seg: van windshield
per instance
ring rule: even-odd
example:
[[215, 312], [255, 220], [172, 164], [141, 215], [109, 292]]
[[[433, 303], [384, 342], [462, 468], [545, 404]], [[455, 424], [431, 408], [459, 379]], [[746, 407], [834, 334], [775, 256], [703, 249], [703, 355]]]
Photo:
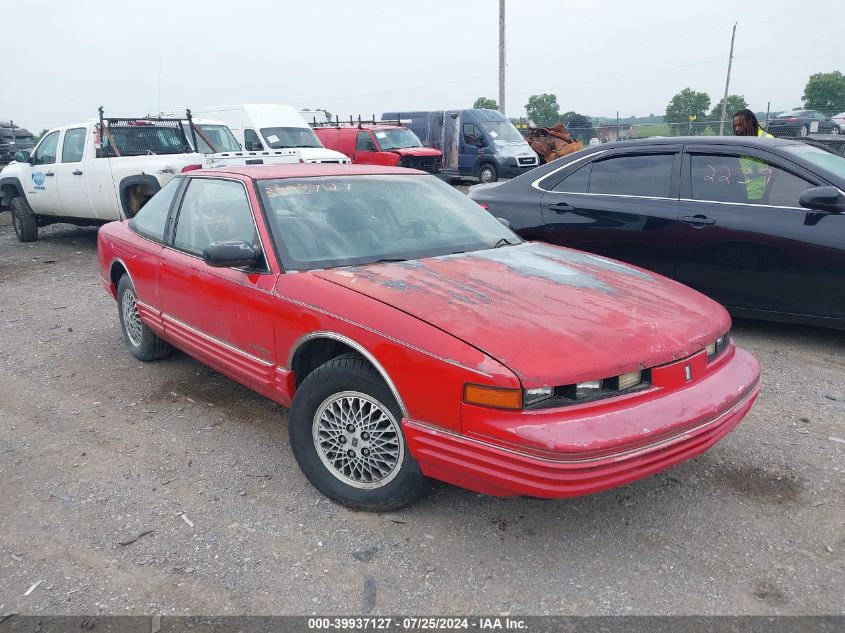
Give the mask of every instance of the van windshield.
[[311, 128], [295, 127], [273, 127], [269, 128], [261, 128], [261, 132], [267, 145], [273, 149], [298, 148], [322, 148], [322, 145]]
[[420, 140], [412, 131], [406, 128], [392, 128], [394, 129], [377, 130], [374, 133], [382, 150], [387, 150], [422, 147]]
[[488, 122], [482, 122], [481, 125], [488, 134], [492, 137], [494, 141], [515, 142], [525, 142], [525, 140], [516, 128], [508, 121]]

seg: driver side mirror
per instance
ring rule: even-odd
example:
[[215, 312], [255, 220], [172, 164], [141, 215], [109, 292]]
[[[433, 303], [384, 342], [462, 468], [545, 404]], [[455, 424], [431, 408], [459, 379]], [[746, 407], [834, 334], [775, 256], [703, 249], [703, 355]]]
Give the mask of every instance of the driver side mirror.
[[22, 163], [29, 163], [31, 159], [30, 151], [22, 150], [18, 150], [14, 155], [14, 161]]
[[241, 268], [245, 267], [250, 268], [255, 266], [258, 260], [258, 251], [254, 248], [252, 244], [242, 240], [225, 241], [213, 242], [207, 245], [203, 252], [203, 259], [206, 264], [212, 267]]
[[829, 186], [818, 186], [809, 188], [802, 192], [799, 198], [799, 205], [806, 208], [816, 211], [821, 211], [831, 213], [845, 213], [845, 196], [841, 193], [837, 187]]

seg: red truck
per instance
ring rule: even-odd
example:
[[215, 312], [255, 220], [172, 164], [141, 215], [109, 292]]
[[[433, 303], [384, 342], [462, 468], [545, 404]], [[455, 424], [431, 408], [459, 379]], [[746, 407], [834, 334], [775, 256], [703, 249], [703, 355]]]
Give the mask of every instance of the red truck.
[[442, 152], [433, 148], [423, 147], [419, 138], [409, 129], [403, 126], [384, 122], [375, 123], [359, 123], [352, 125], [341, 124], [333, 127], [317, 127], [313, 130], [325, 147], [342, 153], [349, 157], [354, 164], [363, 164], [406, 167], [418, 169], [434, 174], [441, 172]]

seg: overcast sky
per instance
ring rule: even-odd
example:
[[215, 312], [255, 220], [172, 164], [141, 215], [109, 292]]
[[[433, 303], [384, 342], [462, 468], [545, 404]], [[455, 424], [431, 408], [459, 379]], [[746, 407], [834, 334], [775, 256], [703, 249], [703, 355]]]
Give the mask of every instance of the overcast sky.
[[[0, 68], [0, 120], [12, 119], [36, 132], [43, 128], [95, 117], [99, 104], [112, 116], [129, 116], [215, 104], [274, 103], [325, 109], [342, 115], [401, 110], [470, 107], [477, 96], [498, 96], [498, 0], [315, 0], [202, 0], [198, 2], [143, 0], [133, 2], [0, 0], [0, 25], [3, 53]], [[845, 3], [840, 0], [787, 1], [719, 0], [691, 3], [674, 0], [626, 2], [619, 0], [507, 0], [507, 115], [520, 116], [530, 94], [554, 92], [562, 109], [597, 116], [662, 114], [672, 96], [686, 86], [709, 93], [714, 105], [723, 94], [732, 23], [739, 22], [730, 92], [744, 95], [754, 110], [784, 110], [798, 106], [809, 74], [845, 68]]]

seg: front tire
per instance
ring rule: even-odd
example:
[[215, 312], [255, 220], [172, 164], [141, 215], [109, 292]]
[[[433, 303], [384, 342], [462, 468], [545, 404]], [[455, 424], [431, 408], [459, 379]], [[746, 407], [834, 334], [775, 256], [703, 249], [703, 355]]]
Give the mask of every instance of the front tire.
[[137, 308], [137, 297], [135, 289], [128, 275], [124, 274], [119, 281], [117, 289], [118, 309], [122, 333], [127, 347], [134, 357], [145, 362], [161, 359], [169, 355], [173, 348], [166, 342], [159, 337], [147, 326], [141, 321]]
[[12, 198], [10, 205], [11, 210], [13, 227], [16, 235], [20, 242], [33, 242], [37, 240], [38, 236], [38, 229], [37, 220], [35, 215], [25, 198], [21, 197]]
[[478, 178], [481, 183], [489, 183], [496, 182], [498, 178], [497, 171], [494, 165], [488, 163], [484, 163], [479, 169], [478, 174]]
[[375, 512], [395, 510], [415, 502], [427, 491], [428, 481], [411, 455], [405, 442], [401, 427], [402, 413], [392, 393], [374, 367], [358, 355], [347, 354], [328, 361], [308, 375], [297, 390], [289, 414], [289, 434], [292, 451], [301, 469], [311, 484], [322, 494], [336, 502], [354, 509]]

